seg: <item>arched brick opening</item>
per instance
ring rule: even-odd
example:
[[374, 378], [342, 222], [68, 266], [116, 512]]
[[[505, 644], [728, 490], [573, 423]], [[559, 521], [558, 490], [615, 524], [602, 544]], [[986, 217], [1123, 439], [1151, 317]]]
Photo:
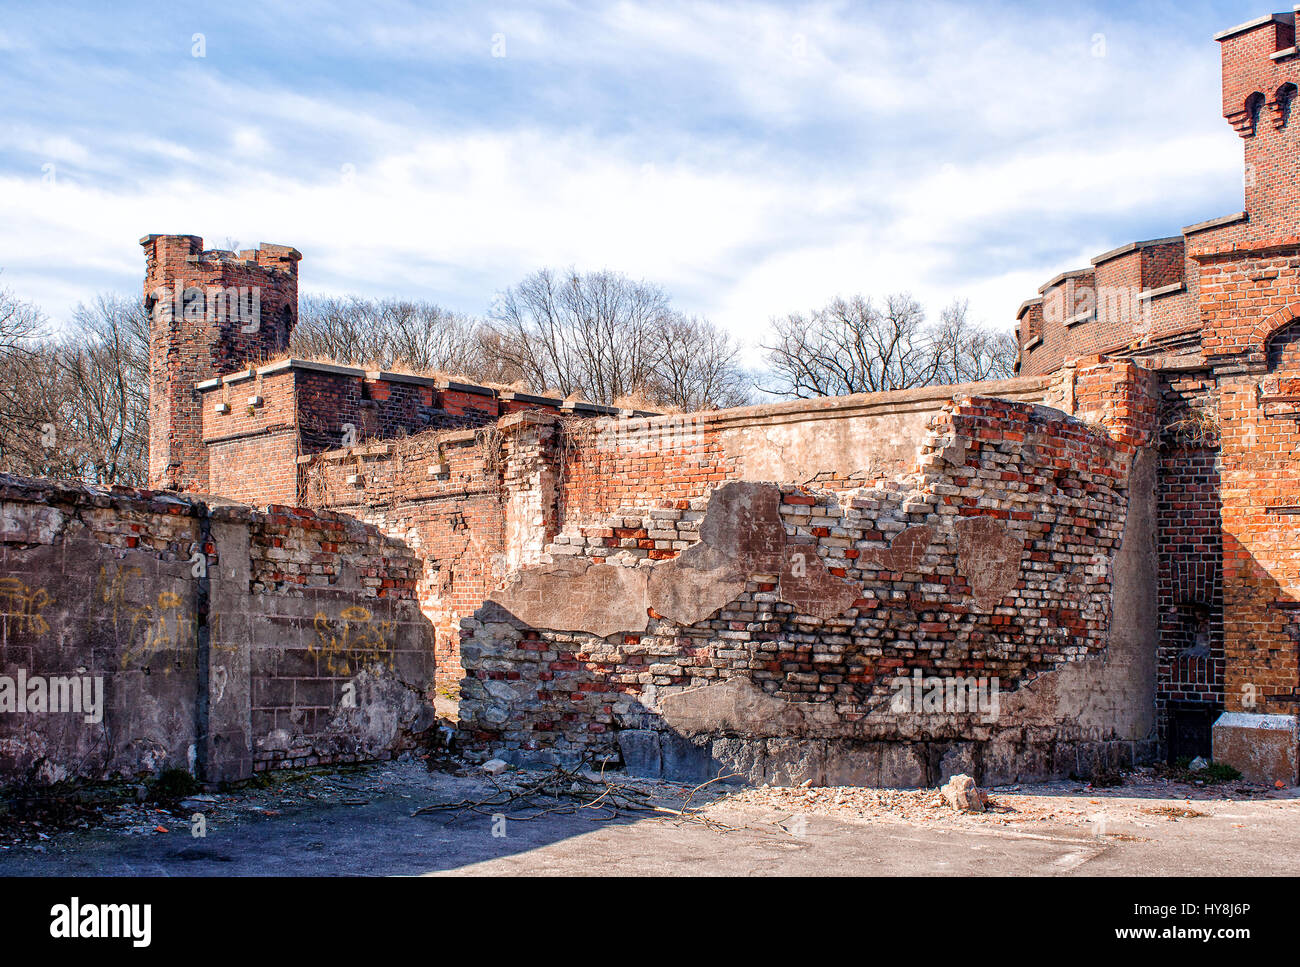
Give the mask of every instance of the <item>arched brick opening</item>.
[[1246, 122], [1248, 126], [1246, 132], [1247, 136], [1255, 134], [1257, 130], [1261, 113], [1266, 100], [1265, 95], [1261, 92], [1254, 92], [1245, 100], [1244, 109]]
[[1275, 93], [1273, 100], [1273, 106], [1275, 114], [1274, 123], [1278, 129], [1284, 128], [1288, 123], [1297, 92], [1297, 85], [1293, 82], [1286, 82], [1279, 87]]
[[1274, 315], [1268, 322], [1276, 324], [1268, 327], [1262, 341], [1269, 372], [1281, 369], [1300, 371], [1300, 305], [1295, 305]]

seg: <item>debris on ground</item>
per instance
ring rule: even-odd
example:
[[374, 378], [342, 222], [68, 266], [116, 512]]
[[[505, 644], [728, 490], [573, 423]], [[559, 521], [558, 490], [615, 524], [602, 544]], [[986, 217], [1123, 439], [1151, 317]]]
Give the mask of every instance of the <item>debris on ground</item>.
[[954, 775], [942, 788], [941, 791], [945, 799], [952, 808], [960, 812], [984, 812], [986, 807], [986, 800], [984, 794], [979, 788], [972, 777], [965, 774]]
[[[409, 809], [450, 822], [462, 811], [526, 818], [561, 812], [603, 822], [612, 818], [698, 824], [722, 831], [745, 828], [787, 832], [820, 815], [847, 821], [956, 828], [997, 827], [1094, 830], [1101, 816], [1115, 835], [1119, 822], [1139, 828], [1233, 809], [1233, 803], [1244, 801], [1289, 809], [1297, 790], [1239, 781], [1229, 784], [1216, 776], [1217, 762], [1198, 774], [1189, 771], [1190, 759], [1177, 766], [1143, 766], [1123, 773], [1123, 788], [1098, 788], [1078, 780], [1005, 785], [983, 790], [984, 812], [956, 811], [939, 788], [905, 789], [813, 786], [784, 787], [729, 785], [720, 776], [700, 785], [626, 776], [601, 764], [547, 771], [510, 768], [496, 777], [485, 773], [477, 763], [431, 756], [409, 755], [393, 761], [262, 773], [246, 784], [211, 792], [189, 791], [174, 799], [136, 801], [134, 779], [122, 785], [117, 799], [87, 801], [88, 790], [42, 792], [0, 807], [0, 857], [12, 849], [55, 850], [76, 833], [99, 829], [122, 836], [141, 837], [187, 835], [200, 815], [209, 835], [221, 829], [333, 807], [359, 809], [393, 796], [411, 800]], [[181, 783], [170, 783], [172, 795], [181, 791]]]
[[1220, 807], [1230, 810], [1234, 801], [1276, 801], [1277, 808], [1288, 808], [1296, 790], [1276, 791], [1264, 785], [1241, 784], [1232, 789], [1213, 784], [1199, 786], [1158, 773], [1154, 767], [1140, 767], [1125, 774], [1122, 789], [1080, 787], [1077, 782], [1051, 781], [1000, 786], [985, 790], [986, 811], [979, 813], [957, 812], [948, 804], [940, 789], [895, 789], [860, 787], [822, 787], [800, 788], [762, 786], [728, 790], [714, 802], [714, 809], [778, 811], [785, 815], [822, 816], [851, 821], [931, 826], [1072, 827], [1095, 829], [1098, 816], [1104, 816], [1111, 827], [1126, 822], [1142, 828], [1168, 819], [1144, 811], [1160, 801], [1181, 811], [1200, 806], [1209, 812]]
[[455, 822], [467, 813], [513, 821], [531, 821], [547, 815], [581, 814], [594, 821], [607, 821], [633, 814], [649, 814], [653, 818], [668, 818], [685, 822], [694, 822], [719, 831], [728, 831], [736, 828], [707, 814], [704, 807], [692, 806], [692, 802], [701, 791], [730, 776], [722, 775], [687, 790], [678, 808], [666, 805], [655, 787], [663, 784], [643, 782], [614, 773], [620, 781], [606, 776], [603, 766], [599, 772], [580, 768], [570, 769], [558, 765], [543, 774], [523, 772], [498, 782], [494, 773], [488, 772], [493, 791], [485, 795], [424, 805], [411, 812], [412, 817], [436, 813], [449, 815], [448, 822]]
[[1142, 809], [1143, 813], [1160, 816], [1171, 820], [1204, 817], [1210, 814], [1189, 808], [1177, 806], [1161, 806], [1157, 807], [1149, 807]]

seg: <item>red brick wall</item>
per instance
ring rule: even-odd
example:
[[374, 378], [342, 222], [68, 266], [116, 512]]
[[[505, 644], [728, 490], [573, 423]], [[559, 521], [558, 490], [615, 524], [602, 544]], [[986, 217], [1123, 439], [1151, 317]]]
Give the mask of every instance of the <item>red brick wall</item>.
[[563, 424], [558, 449], [559, 470], [558, 503], [562, 522], [591, 521], [607, 516], [621, 507], [651, 506], [701, 496], [722, 482], [737, 477], [737, 460], [725, 453], [715, 428], [688, 416], [590, 422], [568, 420]]
[[209, 448], [209, 489], [214, 494], [260, 506], [275, 503], [299, 505], [297, 464], [298, 446], [296, 434], [290, 428], [239, 439], [233, 439], [211, 444]]
[[[303, 493], [311, 505], [335, 508], [372, 523], [391, 536], [401, 539], [426, 562], [417, 591], [422, 609], [434, 626], [438, 687], [453, 695], [461, 678], [458, 620], [478, 607], [505, 572], [505, 518], [501, 472], [488, 448], [492, 438], [481, 441], [470, 431], [431, 431], [387, 444], [322, 454], [303, 468]], [[361, 483], [348, 483], [349, 476], [361, 476]], [[446, 473], [430, 474], [445, 465]]]
[[1207, 734], [1184, 736], [1177, 734], [1184, 714], [1204, 724], [1223, 708], [1224, 653], [1223, 640], [1221, 471], [1217, 425], [1217, 387], [1211, 372], [1207, 369], [1171, 371], [1161, 375], [1162, 397], [1159, 476], [1157, 488], [1160, 646], [1157, 655], [1157, 708], [1163, 740], [1171, 743], [1178, 754], [1208, 754]]
[[1300, 389], [1300, 324], [1292, 324], [1269, 341], [1266, 372], [1222, 376], [1219, 381], [1222, 430], [1222, 459], [1224, 622], [1226, 669], [1225, 696], [1228, 709], [1267, 712], [1300, 712], [1300, 627], [1295, 620], [1300, 599], [1300, 550], [1295, 537], [1300, 511], [1300, 407], [1289, 401]]
[[[1275, 59], [1269, 55], [1295, 46], [1294, 15], [1286, 15], [1283, 22], [1270, 22], [1221, 40], [1224, 116], [1245, 140], [1245, 187], [1246, 209], [1250, 214], [1250, 235], [1256, 239], [1295, 234], [1295, 213], [1300, 206], [1300, 175], [1297, 148], [1300, 144], [1293, 112], [1287, 110], [1286, 95], [1300, 79], [1300, 59], [1296, 55]], [[1263, 96], [1259, 109], [1251, 111], [1257, 95]]]
[[[1043, 291], [1043, 322], [1036, 326], [1021, 324], [1021, 374], [1028, 375], [1051, 373], [1069, 360], [1091, 355], [1120, 353], [1142, 355], [1180, 335], [1194, 344], [1199, 327], [1195, 294], [1197, 263], [1186, 258], [1183, 238], [1167, 242], [1142, 244], [1130, 251], [1097, 261], [1093, 271], [1064, 281]], [[1183, 283], [1185, 289], [1148, 298], [1137, 298], [1141, 294], [1177, 283]], [[1031, 347], [1026, 333], [1036, 329], [1042, 333], [1042, 343]], [[1091, 316], [1067, 325], [1066, 321], [1090, 310]]]
[[[204, 443], [207, 448], [208, 475], [207, 492], [255, 504], [298, 504], [296, 459], [299, 454], [293, 374], [287, 370], [268, 375], [243, 379], [199, 392]], [[229, 413], [217, 412], [218, 403], [228, 405]], [[259, 396], [262, 403], [249, 402]]]
[[1200, 291], [1200, 311], [1203, 328], [1202, 350], [1206, 358], [1236, 356], [1258, 363], [1263, 363], [1268, 336], [1300, 314], [1300, 237], [1271, 246], [1241, 248], [1237, 244], [1219, 245], [1208, 243], [1193, 253], [1201, 264]]

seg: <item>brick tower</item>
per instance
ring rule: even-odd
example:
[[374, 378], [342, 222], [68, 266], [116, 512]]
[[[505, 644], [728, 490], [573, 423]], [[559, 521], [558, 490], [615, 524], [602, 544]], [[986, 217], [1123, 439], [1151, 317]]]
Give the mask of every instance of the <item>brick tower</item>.
[[146, 256], [144, 299], [151, 318], [150, 351], [150, 434], [148, 484], [151, 488], [201, 492], [208, 489], [207, 453], [201, 439], [201, 410], [195, 382], [234, 371], [286, 351], [297, 316], [297, 265], [302, 255], [291, 247], [266, 244], [242, 252], [204, 251], [202, 237], [183, 235], [148, 235], [140, 241]]
[[1300, 141], [1295, 123], [1290, 124], [1300, 77], [1300, 59], [1296, 52], [1295, 13], [1273, 14], [1218, 34], [1215, 39], [1221, 43], [1223, 115], [1244, 140], [1245, 180], [1245, 209], [1249, 214], [1250, 235], [1256, 239], [1295, 235], [1296, 211], [1300, 204]]

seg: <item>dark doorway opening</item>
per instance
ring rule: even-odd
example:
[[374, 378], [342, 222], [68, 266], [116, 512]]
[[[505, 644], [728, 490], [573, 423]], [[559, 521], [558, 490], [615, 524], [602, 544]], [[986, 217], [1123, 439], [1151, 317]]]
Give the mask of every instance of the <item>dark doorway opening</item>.
[[1181, 758], [1193, 758], [1197, 756], [1212, 757], [1212, 727], [1221, 710], [1217, 705], [1199, 702], [1174, 702], [1169, 705], [1168, 734], [1168, 762], [1172, 763]]

